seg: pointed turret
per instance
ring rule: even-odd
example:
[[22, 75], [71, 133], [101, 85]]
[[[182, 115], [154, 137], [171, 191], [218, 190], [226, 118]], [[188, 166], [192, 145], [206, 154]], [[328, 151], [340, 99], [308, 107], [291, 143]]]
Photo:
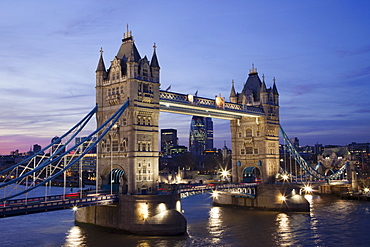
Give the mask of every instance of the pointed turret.
[[153, 52], [152, 58], [151, 60], [150, 67], [160, 68], [157, 57], [156, 52], [156, 47], [157, 49], [156, 43], [154, 43], [153, 48], [154, 49]]
[[263, 104], [267, 103], [268, 99], [268, 95], [267, 88], [265, 82], [265, 77], [263, 74], [262, 78], [262, 82], [260, 90], [260, 95], [261, 103]]
[[103, 58], [103, 51], [101, 47], [100, 52], [100, 57], [96, 71], [96, 72], [101, 71], [106, 72], [106, 70]]
[[273, 83], [274, 81], [273, 85], [272, 94], [273, 94], [274, 102], [276, 105], [279, 105], [279, 95], [276, 84], [276, 80], [274, 76]]
[[273, 86], [273, 94], [275, 95], [279, 95], [276, 84], [276, 80], [274, 76], [273, 83], [274, 81]]
[[235, 103], [237, 103], [237, 96], [234, 85], [234, 80], [232, 80], [232, 86], [229, 98], [230, 102]]
[[159, 74], [160, 68], [157, 57], [156, 52], [156, 47], [157, 49], [156, 43], [154, 43], [153, 48], [153, 53], [150, 65], [151, 70], [153, 79], [153, 81], [159, 83]]
[[261, 84], [262, 84], [257, 72], [257, 70], [254, 66], [254, 64], [252, 64], [252, 69], [251, 69], [247, 80], [245, 84], [241, 94], [245, 96], [249, 104], [253, 104], [260, 101], [260, 96]]
[[96, 84], [97, 86], [101, 86], [103, 83], [103, 81], [106, 77], [107, 73], [104, 62], [103, 55], [103, 51], [101, 47], [100, 52], [100, 56], [96, 71]]

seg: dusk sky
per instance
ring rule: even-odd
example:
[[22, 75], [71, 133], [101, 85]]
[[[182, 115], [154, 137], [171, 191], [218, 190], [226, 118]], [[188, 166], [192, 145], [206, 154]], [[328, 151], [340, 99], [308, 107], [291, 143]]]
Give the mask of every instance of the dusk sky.
[[[21, 152], [26, 152], [36, 143], [45, 147], [54, 136], [63, 134], [91, 110], [95, 104], [95, 70], [98, 62], [100, 46], [104, 51], [104, 58], [107, 68], [117, 52], [128, 23], [141, 56], [152, 57], [154, 41], [156, 43], [158, 60], [161, 67], [161, 88], [165, 89], [171, 85], [171, 91], [193, 95], [198, 89], [198, 96], [212, 98], [220, 93], [228, 100], [232, 80], [234, 80], [236, 91], [240, 93], [253, 63], [260, 76], [264, 74], [267, 87], [271, 87], [275, 76], [280, 98], [280, 123], [290, 137], [299, 137], [301, 145], [312, 145], [316, 143], [346, 145], [352, 142], [370, 142], [370, 1], [245, 1], [192, 1], [82, 1], [25, 0], [21, 1], [3, 1], [0, 10], [0, 104], [1, 108], [0, 129], [0, 154], [6, 154], [17, 149]], [[191, 116], [161, 113], [160, 128], [178, 128], [181, 145], [188, 145], [188, 135]], [[222, 148], [224, 141], [231, 148], [229, 122], [225, 120], [214, 120], [215, 147]], [[91, 131], [96, 127], [94, 123], [89, 127]]]

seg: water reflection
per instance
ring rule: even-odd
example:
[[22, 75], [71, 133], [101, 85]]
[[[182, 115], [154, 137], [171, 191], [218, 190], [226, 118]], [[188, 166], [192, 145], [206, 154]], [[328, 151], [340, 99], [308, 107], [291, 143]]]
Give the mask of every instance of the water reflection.
[[82, 233], [81, 228], [78, 226], [73, 226], [67, 233], [65, 247], [73, 247], [82, 246], [86, 246], [85, 241], [85, 237]]
[[277, 238], [278, 236], [277, 242], [280, 246], [284, 246], [291, 245], [293, 241], [292, 235], [292, 231], [290, 225], [290, 219], [288, 215], [284, 213], [280, 213], [276, 215], [277, 234]]
[[212, 207], [209, 212], [208, 226], [207, 229], [208, 230], [211, 237], [211, 240], [212, 244], [217, 244], [219, 243], [224, 231], [223, 222], [221, 215], [222, 213], [222, 208], [220, 207]]

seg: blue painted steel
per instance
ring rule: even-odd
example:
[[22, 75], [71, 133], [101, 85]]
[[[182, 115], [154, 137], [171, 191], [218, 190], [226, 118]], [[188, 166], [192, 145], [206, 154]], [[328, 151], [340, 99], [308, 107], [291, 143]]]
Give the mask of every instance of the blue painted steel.
[[[84, 150], [84, 152], [76, 159], [64, 167], [59, 171], [54, 174], [43, 181], [19, 193], [9, 196], [0, 199], [0, 201], [5, 201], [15, 197], [26, 193], [34, 189], [47, 183], [53, 179], [60, 175], [81, 159], [103, 138], [114, 125], [122, 114], [125, 111], [129, 104], [129, 99], [122, 105], [119, 110], [112, 115], [109, 119], [93, 132], [79, 143], [75, 145], [71, 148], [66, 151], [62, 154], [56, 157], [52, 160], [48, 159], [46, 162], [34, 169], [20, 176], [20, 177], [3, 184], [9, 185], [27, 176], [31, 176], [35, 172], [45, 167], [53, 162], [57, 161], [61, 159], [66, 155], [75, 150], [79, 146], [83, 143], [91, 140], [91, 137], [95, 135], [105, 127], [108, 126], [101, 134], [94, 143]], [[110, 125], [107, 124], [111, 121]], [[0, 186], [4, 187], [5, 185]]]
[[[95, 106], [89, 113], [74, 126], [59, 138], [54, 140], [54, 141], [50, 144], [33, 155], [22, 161], [8, 168], [1, 171], [0, 170], [0, 175], [8, 172], [19, 166], [28, 162], [34, 158], [38, 155], [42, 154], [46, 151], [51, 147], [56, 144], [62, 139], [67, 136], [72, 132], [76, 130], [75, 129], [83, 123], [87, 123], [96, 112], [98, 108], [98, 106]], [[0, 184], [0, 188], [2, 187]], [[80, 132], [79, 130], [78, 133]]]
[[74, 193], [66, 195], [48, 196], [45, 200], [45, 197], [40, 197], [24, 199], [20, 199], [7, 201], [6, 205], [2, 205], [0, 208], [0, 217], [7, 217], [25, 214], [37, 213], [42, 212], [55, 210], [59, 210], [76, 207], [83, 207], [103, 205], [113, 204], [118, 202], [118, 195], [99, 194], [97, 195], [84, 195], [80, 197], [79, 193]]
[[288, 150], [298, 163], [308, 174], [320, 180], [325, 180], [336, 179], [342, 175], [348, 166], [348, 162], [344, 165], [338, 170], [334, 173], [328, 176], [326, 176], [320, 173], [309, 165], [307, 163], [301, 156], [297, 151], [286, 134], [281, 125], [280, 126], [280, 130], [282, 134], [287, 145]]

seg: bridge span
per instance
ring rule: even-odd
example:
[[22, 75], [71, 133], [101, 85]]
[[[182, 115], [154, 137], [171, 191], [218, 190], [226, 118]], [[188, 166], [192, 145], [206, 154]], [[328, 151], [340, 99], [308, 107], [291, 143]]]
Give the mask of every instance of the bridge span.
[[[28, 214], [67, 209], [78, 210], [78, 208], [114, 204], [119, 202], [119, 194], [98, 193], [82, 191], [82, 192], [71, 193], [63, 195], [57, 195], [38, 197], [16, 199], [5, 201], [0, 204], [0, 217], [7, 217]], [[179, 193], [181, 198], [184, 199], [190, 196], [203, 193], [208, 193], [216, 191], [226, 191], [236, 193], [253, 198], [255, 197], [256, 189], [257, 184], [253, 183], [248, 184], [223, 184], [187, 186], [174, 191], [161, 192], [162, 194], [173, 193]]]

